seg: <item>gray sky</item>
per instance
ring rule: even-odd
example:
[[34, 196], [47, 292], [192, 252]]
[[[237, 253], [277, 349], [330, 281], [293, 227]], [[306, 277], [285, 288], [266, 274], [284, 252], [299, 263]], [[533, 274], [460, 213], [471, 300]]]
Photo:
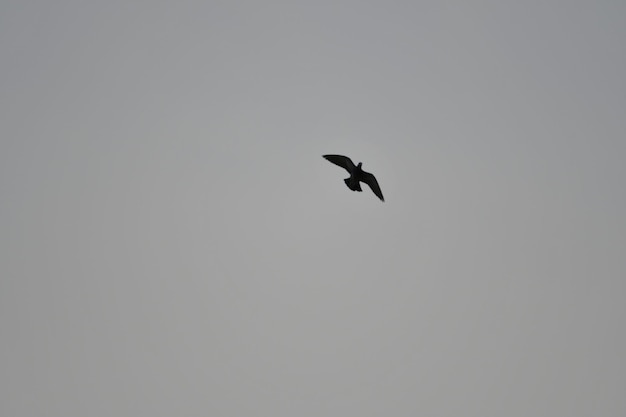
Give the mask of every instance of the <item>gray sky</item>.
[[[513, 2], [312, 2], [46, 2], [4, 1], [0, 6], [0, 412], [4, 416], [521, 416], [617, 416], [626, 414], [626, 301], [626, 116], [626, 3], [622, 1], [541, 1]], [[387, 201], [383, 204], [368, 190], [354, 194], [342, 183], [347, 173], [320, 157], [327, 153], [347, 154], [377, 176]]]

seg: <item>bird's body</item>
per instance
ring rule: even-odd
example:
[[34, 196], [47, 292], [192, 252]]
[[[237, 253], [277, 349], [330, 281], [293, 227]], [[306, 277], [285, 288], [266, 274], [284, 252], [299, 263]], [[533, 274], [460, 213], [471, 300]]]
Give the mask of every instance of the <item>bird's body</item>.
[[350, 175], [350, 177], [344, 180], [345, 184], [353, 191], [361, 192], [362, 190], [360, 182], [366, 183], [372, 190], [377, 197], [384, 201], [384, 198], [376, 179], [372, 174], [362, 170], [362, 163], [360, 162], [356, 166], [348, 157], [340, 155], [323, 155], [323, 157], [332, 163], [346, 169]]

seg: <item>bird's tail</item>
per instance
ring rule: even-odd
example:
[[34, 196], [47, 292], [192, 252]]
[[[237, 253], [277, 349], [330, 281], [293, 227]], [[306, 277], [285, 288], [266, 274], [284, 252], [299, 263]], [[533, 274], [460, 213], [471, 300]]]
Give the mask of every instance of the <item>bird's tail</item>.
[[361, 192], [362, 190], [360, 186], [360, 182], [358, 180], [354, 180], [351, 178], [345, 178], [344, 181], [348, 188], [352, 190], [352, 191], [356, 191]]

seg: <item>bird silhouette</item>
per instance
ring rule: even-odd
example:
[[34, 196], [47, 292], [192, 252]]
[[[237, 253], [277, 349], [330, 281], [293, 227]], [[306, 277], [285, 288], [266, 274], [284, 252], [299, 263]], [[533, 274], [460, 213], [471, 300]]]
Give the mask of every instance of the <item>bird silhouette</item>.
[[356, 166], [348, 157], [340, 155], [323, 155], [323, 157], [332, 163], [346, 169], [351, 177], [344, 179], [344, 181], [350, 190], [361, 192], [360, 182], [366, 183], [380, 200], [384, 202], [384, 197], [377, 181], [373, 174], [366, 172], [362, 170], [362, 162], [359, 162]]

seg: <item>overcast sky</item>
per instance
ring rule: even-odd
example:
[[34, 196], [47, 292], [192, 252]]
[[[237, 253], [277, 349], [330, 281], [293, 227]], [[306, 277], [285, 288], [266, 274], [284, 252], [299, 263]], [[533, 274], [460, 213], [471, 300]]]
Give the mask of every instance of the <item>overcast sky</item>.
[[[0, 9], [0, 412], [1, 416], [288, 416], [448, 416], [452, 417], [613, 416], [626, 415], [626, 24], [626, 1], [320, 1], [170, 1], [2, 1]], [[342, 182], [348, 173], [321, 158], [326, 153], [346, 154], [378, 177], [386, 202], [379, 201], [369, 189], [354, 194]]]

